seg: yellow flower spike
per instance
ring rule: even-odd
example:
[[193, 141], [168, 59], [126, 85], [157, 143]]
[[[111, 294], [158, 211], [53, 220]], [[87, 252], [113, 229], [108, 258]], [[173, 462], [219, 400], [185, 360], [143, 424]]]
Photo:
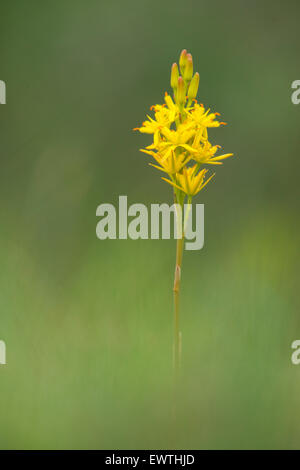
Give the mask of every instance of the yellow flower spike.
[[183, 75], [187, 60], [187, 50], [185, 49], [183, 49], [180, 55], [179, 62], [180, 70], [182, 75]]
[[193, 196], [200, 192], [213, 177], [215, 174], [211, 175], [205, 182], [204, 179], [208, 170], [204, 169], [196, 173], [198, 164], [188, 168], [187, 167], [183, 168], [182, 173], [176, 173], [176, 183], [163, 177], [162, 179], [170, 184], [176, 188], [184, 192], [188, 196]]
[[186, 59], [186, 64], [184, 68], [183, 75], [183, 77], [186, 82], [190, 82], [193, 76], [193, 61], [192, 56], [191, 54], [187, 54]]
[[200, 76], [198, 72], [196, 72], [192, 79], [188, 89], [188, 99], [190, 102], [190, 103], [196, 98], [198, 91]]
[[177, 88], [179, 75], [178, 67], [177, 63], [173, 63], [171, 70], [171, 76], [170, 83], [172, 90], [173, 88], [174, 93], [174, 95]]

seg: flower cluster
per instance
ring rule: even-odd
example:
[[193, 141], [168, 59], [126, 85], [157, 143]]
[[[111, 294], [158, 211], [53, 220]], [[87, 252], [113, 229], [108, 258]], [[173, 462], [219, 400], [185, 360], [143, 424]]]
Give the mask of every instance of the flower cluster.
[[208, 128], [215, 127], [226, 124], [217, 120], [219, 113], [212, 113], [196, 100], [199, 84], [199, 73], [193, 74], [193, 62], [192, 55], [183, 50], [180, 56], [179, 65], [173, 64], [171, 70], [171, 86], [173, 90], [173, 98], [165, 92], [164, 104], [158, 104], [151, 107], [154, 112], [154, 118], [147, 115], [147, 120], [143, 122], [141, 127], [133, 129], [144, 133], [153, 135], [153, 143], [140, 151], [152, 156], [156, 162], [149, 164], [166, 173], [169, 178], [161, 178], [174, 187], [175, 200], [182, 205], [187, 195], [189, 200], [201, 190], [214, 175], [206, 179], [207, 170], [199, 167], [207, 164], [218, 165], [222, 164], [222, 160], [234, 154], [226, 154], [215, 156], [220, 146], [211, 144], [208, 139]]

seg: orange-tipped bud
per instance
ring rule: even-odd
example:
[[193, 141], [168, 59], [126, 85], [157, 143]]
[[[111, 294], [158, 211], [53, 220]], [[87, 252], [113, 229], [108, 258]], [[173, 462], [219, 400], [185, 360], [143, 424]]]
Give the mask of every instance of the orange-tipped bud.
[[185, 84], [183, 78], [180, 76], [179, 76], [177, 85], [177, 89], [176, 100], [178, 105], [183, 105], [185, 102], [186, 97], [185, 96]]
[[183, 74], [186, 64], [187, 60], [187, 52], [185, 48], [184, 50], [182, 50], [179, 61], [180, 71], [181, 69], [181, 74]]
[[188, 91], [188, 99], [191, 100], [195, 99], [197, 95], [198, 91], [200, 77], [198, 72], [196, 72], [191, 81]]
[[177, 88], [178, 83], [179, 73], [177, 63], [173, 63], [171, 70], [171, 77], [170, 82], [172, 89], [173, 87], [174, 93]]
[[187, 54], [186, 59], [186, 64], [184, 69], [183, 76], [184, 80], [188, 82], [191, 81], [191, 80], [193, 76], [193, 61], [192, 56], [191, 54]]

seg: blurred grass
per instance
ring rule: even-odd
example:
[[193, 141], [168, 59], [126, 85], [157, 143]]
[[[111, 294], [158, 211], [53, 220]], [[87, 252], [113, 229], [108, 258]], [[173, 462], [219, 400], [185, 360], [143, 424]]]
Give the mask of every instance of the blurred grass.
[[[7, 82], [7, 105], [0, 108], [1, 169], [0, 174], [0, 260], [0, 336], [7, 344], [7, 365], [0, 368], [0, 448], [298, 448], [300, 439], [298, 402], [299, 372], [290, 362], [292, 340], [299, 338], [298, 264], [299, 202], [299, 109], [290, 102], [290, 82], [299, 77], [297, 13], [300, 5], [292, 0], [284, 9], [281, 2], [173, 2], [84, 2], [62, 0], [47, 5], [32, 1], [1, 5], [0, 29], [1, 78]], [[98, 241], [95, 236], [96, 208], [102, 202], [117, 203], [119, 195], [128, 194], [128, 202], [157, 203], [171, 200], [170, 191], [137, 149], [147, 143], [147, 136], [132, 134], [131, 129], [142, 121], [149, 105], [160, 101], [169, 83], [169, 69], [183, 47], [190, 49], [201, 77], [200, 100], [220, 112], [229, 125], [211, 133], [213, 141], [236, 156], [219, 169], [214, 182], [197, 200], [205, 204], [205, 249], [184, 254], [182, 297], [181, 295], [184, 368], [177, 422], [172, 417], [172, 291], [175, 245], [173, 241]]]
[[[199, 253], [185, 252], [183, 279], [182, 314], [184, 376], [177, 427], [172, 420], [172, 376], [171, 372], [172, 328], [172, 262], [171, 241], [106, 242], [115, 248], [99, 258], [98, 241], [94, 244], [64, 291], [52, 287], [42, 267], [33, 263], [28, 253], [11, 243], [3, 252], [1, 311], [6, 311], [1, 323], [8, 347], [8, 366], [1, 371], [1, 395], [2, 447], [81, 448], [161, 448], [294, 447], [299, 439], [297, 402], [298, 374], [290, 363], [291, 339], [297, 336], [297, 292], [296, 277], [298, 262], [297, 236], [290, 233], [292, 221], [287, 218], [280, 232], [273, 214], [261, 225], [241, 224], [237, 240], [231, 240], [227, 232], [223, 234], [223, 248], [215, 244], [212, 254], [205, 249]], [[286, 252], [279, 256], [282, 245], [287, 247]], [[151, 253], [143, 248], [151, 244]]]

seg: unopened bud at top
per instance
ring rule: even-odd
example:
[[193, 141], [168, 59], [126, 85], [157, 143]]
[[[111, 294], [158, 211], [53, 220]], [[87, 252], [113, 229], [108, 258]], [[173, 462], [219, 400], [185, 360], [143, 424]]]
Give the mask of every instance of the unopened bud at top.
[[200, 77], [198, 72], [196, 72], [192, 79], [188, 89], [188, 99], [191, 100], [195, 99], [197, 95], [198, 91]]
[[180, 71], [181, 69], [181, 74], [185, 73], [184, 72], [185, 66], [186, 66], [187, 58], [187, 52], [185, 48], [184, 50], [182, 50], [179, 61]]
[[177, 89], [176, 100], [178, 105], [183, 105], [185, 102], [186, 97], [185, 95], [186, 89], [184, 81], [182, 77], [180, 75], [178, 79]]
[[171, 70], [171, 77], [170, 82], [171, 86], [175, 92], [176, 88], [177, 90], [179, 74], [177, 63], [173, 63]]
[[191, 54], [187, 54], [186, 59], [186, 64], [184, 69], [183, 76], [184, 80], [188, 82], [191, 81], [191, 80], [193, 76], [193, 61], [192, 56]]

